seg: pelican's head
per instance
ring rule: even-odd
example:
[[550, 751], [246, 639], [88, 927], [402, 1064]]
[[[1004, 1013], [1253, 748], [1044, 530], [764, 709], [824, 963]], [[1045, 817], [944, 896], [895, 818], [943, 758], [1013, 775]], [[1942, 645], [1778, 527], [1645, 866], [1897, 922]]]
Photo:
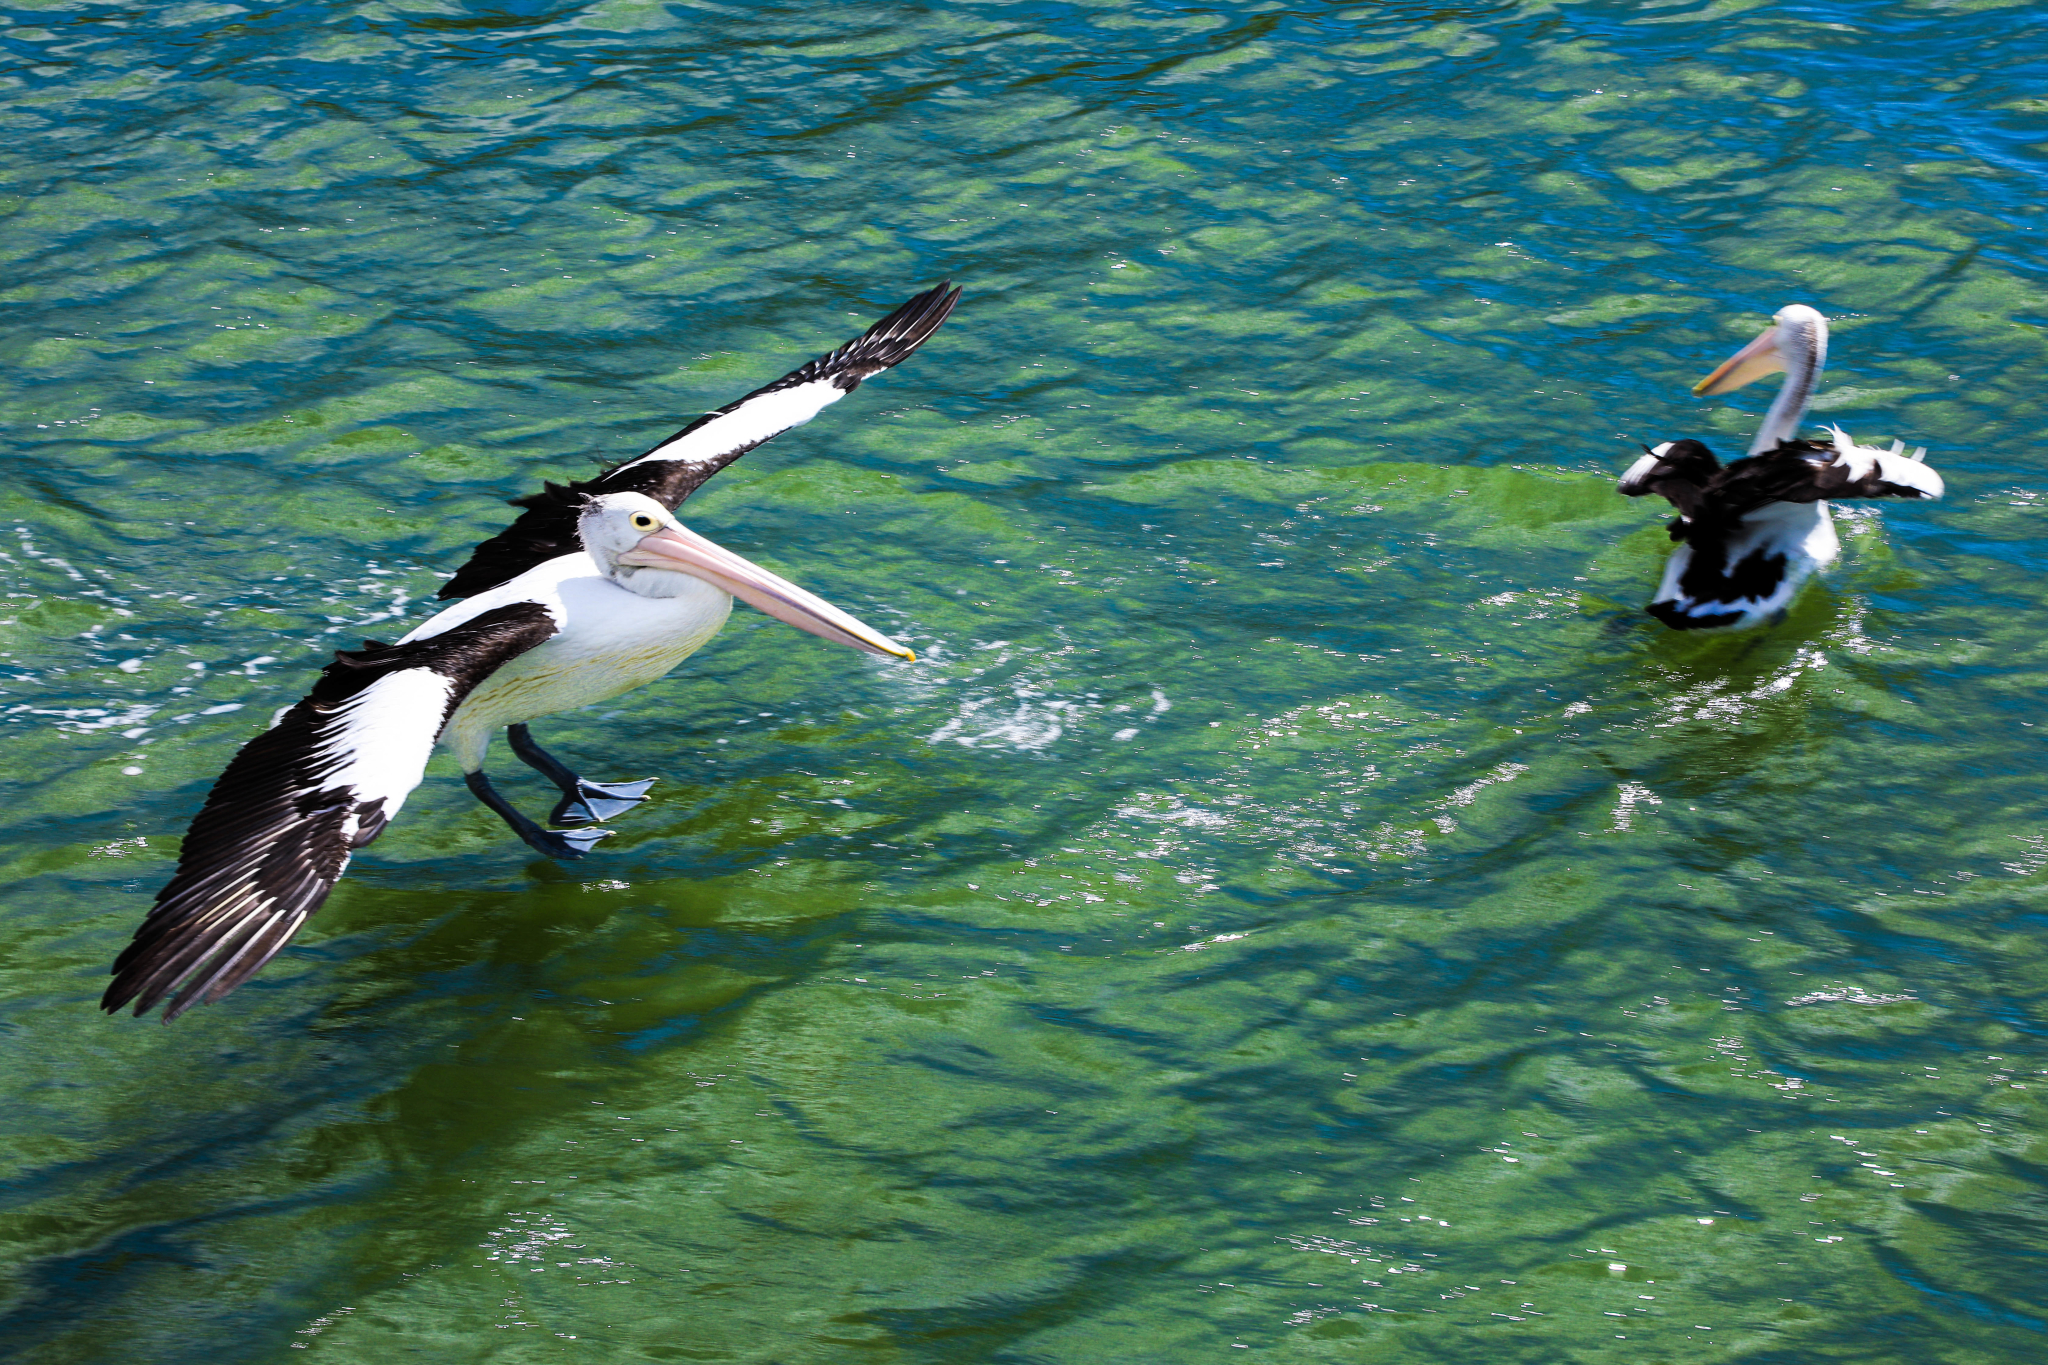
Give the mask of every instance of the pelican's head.
[[1695, 396], [1725, 395], [1768, 374], [1788, 371], [1812, 375], [1825, 363], [1828, 329], [1826, 318], [1815, 309], [1802, 304], [1792, 304], [1778, 310], [1770, 327], [1693, 387]]
[[794, 584], [685, 528], [668, 509], [652, 498], [636, 493], [615, 493], [591, 497], [579, 516], [579, 537], [604, 576], [623, 587], [649, 597], [671, 596], [676, 574], [709, 583], [783, 621], [821, 637], [879, 655], [915, 661], [914, 652]]

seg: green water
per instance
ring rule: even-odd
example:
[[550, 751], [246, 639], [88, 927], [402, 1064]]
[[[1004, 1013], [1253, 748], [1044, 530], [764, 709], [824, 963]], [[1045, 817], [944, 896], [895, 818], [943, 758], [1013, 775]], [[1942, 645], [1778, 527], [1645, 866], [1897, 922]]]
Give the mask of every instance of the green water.
[[[130, 5], [14, 1], [4, 30], [5, 584], [0, 1357], [27, 1362], [877, 1362], [2033, 1362], [2048, 1354], [2048, 798], [2042, 214], [2048, 39], [2024, 4], [980, 4], [775, 7], [651, 0]], [[956, 317], [915, 359], [722, 474], [683, 509], [691, 524], [914, 645], [915, 667], [864, 659], [747, 612], [670, 680], [536, 731], [595, 777], [663, 779], [591, 859], [540, 861], [469, 797], [445, 759], [293, 947], [237, 995], [164, 1028], [93, 1008], [214, 774], [335, 648], [401, 632], [519, 491], [622, 457], [825, 348], [945, 275], [968, 290]], [[1837, 322], [1818, 418], [1930, 448], [1947, 500], [1842, 511], [1845, 556], [1774, 629], [1733, 639], [1675, 637], [1641, 615], [1665, 552], [1661, 510], [1611, 492], [1637, 441], [1696, 435], [1736, 454], [1770, 388], [1702, 403], [1686, 387], [1792, 300]], [[537, 812], [552, 794], [501, 755], [505, 789]]]

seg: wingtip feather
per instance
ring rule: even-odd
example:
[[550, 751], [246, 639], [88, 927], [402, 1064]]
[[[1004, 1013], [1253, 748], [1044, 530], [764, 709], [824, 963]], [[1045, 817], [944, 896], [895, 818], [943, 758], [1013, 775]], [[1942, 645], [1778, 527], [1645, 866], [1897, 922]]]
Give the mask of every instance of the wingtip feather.
[[[964, 292], [947, 279], [903, 302], [853, 340], [794, 369], [778, 379], [713, 412], [706, 413], [640, 455], [567, 487], [550, 484], [541, 492], [509, 500], [523, 511], [513, 524], [476, 547], [455, 574], [436, 591], [437, 598], [448, 601], [486, 591], [549, 559], [576, 549], [574, 515], [568, 499], [581, 490], [644, 492], [673, 508], [720, 469], [787, 427], [742, 433], [728, 449], [702, 449], [684, 444], [687, 438], [762, 398], [823, 381], [832, 390], [818, 403], [788, 419], [791, 426], [809, 420], [816, 410], [908, 358], [948, 320]], [[632, 484], [652, 465], [667, 469], [650, 483]]]

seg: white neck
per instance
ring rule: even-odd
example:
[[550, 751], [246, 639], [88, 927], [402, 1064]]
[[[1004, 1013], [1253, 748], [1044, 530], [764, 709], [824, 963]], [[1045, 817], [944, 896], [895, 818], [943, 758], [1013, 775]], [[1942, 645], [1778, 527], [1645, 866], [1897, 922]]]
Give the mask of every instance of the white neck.
[[617, 585], [643, 597], [654, 599], [682, 598], [692, 596], [706, 589], [721, 592], [716, 586], [691, 575], [662, 568], [639, 566], [622, 566], [615, 563], [610, 566], [607, 576]]
[[1826, 323], [1817, 313], [1807, 317], [1786, 318], [1779, 323], [1778, 349], [1786, 363], [1786, 378], [1749, 447], [1748, 455], [1761, 454], [1796, 436], [1825, 363], [1828, 338]]

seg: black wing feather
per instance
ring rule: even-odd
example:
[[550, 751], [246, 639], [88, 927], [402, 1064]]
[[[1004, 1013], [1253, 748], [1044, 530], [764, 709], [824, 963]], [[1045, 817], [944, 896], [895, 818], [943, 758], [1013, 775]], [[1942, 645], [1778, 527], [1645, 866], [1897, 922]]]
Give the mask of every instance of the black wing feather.
[[1927, 498], [1926, 490], [1890, 481], [1885, 475], [1884, 456], [1872, 460], [1858, 478], [1856, 462], [1842, 457], [1836, 445], [1827, 441], [1798, 439], [1783, 441], [1773, 450], [1730, 464], [1716, 490], [1724, 501], [1746, 512], [1770, 502], [1808, 503], [1826, 500], [1870, 499], [1888, 497]]
[[576, 520], [588, 496], [619, 492], [640, 492], [673, 509], [714, 474], [769, 438], [741, 443], [711, 459], [640, 461], [696, 430], [760, 398], [825, 379], [844, 392], [909, 357], [947, 320], [961, 292], [943, 283], [907, 301], [855, 339], [712, 413], [708, 413], [643, 453], [588, 480], [566, 484], [546, 483], [542, 492], [511, 500], [524, 511], [507, 530], [479, 545], [470, 558], [438, 594], [443, 599], [470, 596], [506, 582], [536, 565], [578, 549]]
[[1801, 439], [1784, 441], [1771, 450], [1733, 462], [1717, 478], [1709, 491], [1716, 513], [1730, 522], [1755, 509], [1777, 502], [1809, 503], [1833, 497], [1855, 496], [1837, 491], [1846, 486], [1845, 468], [1838, 464], [1817, 464], [1816, 459], [1832, 460], [1835, 452], [1830, 443]]
[[1661, 455], [1645, 446], [1649, 461], [1641, 461], [1617, 484], [1617, 491], [1625, 496], [1636, 497], [1652, 494], [1664, 497], [1685, 516], [1695, 516], [1700, 508], [1703, 491], [1722, 470], [1718, 460], [1709, 448], [1697, 440], [1682, 439], [1663, 446]]
[[368, 642], [361, 651], [338, 651], [308, 697], [287, 711], [275, 726], [246, 744], [218, 779], [184, 839], [177, 871], [116, 963], [101, 1008], [114, 1013], [132, 1001], [138, 1017], [176, 991], [164, 1014], [166, 1023], [196, 1003], [217, 1001], [253, 975], [288, 942], [340, 878], [352, 852], [375, 839], [390, 818], [383, 799], [358, 800], [350, 787], [329, 781], [341, 762], [329, 748], [340, 727], [336, 712], [378, 682], [406, 670], [427, 669], [448, 681], [448, 701], [434, 724], [435, 735], [464, 696], [502, 663], [551, 637], [558, 627], [539, 602], [498, 607], [440, 635], [400, 646]]
[[1632, 470], [1617, 487], [1628, 497], [1655, 493], [1666, 498], [1687, 520], [1672, 526], [1673, 539], [1699, 541], [1703, 534], [1732, 529], [1744, 516], [1770, 504], [1887, 497], [1923, 498], [1928, 492], [1887, 479], [1882, 460], [1873, 461], [1858, 477], [1859, 462], [1844, 458], [1832, 442], [1802, 438], [1783, 441], [1773, 449], [1720, 466], [1706, 446], [1690, 439], [1672, 443], [1663, 456], [1639, 472]]

